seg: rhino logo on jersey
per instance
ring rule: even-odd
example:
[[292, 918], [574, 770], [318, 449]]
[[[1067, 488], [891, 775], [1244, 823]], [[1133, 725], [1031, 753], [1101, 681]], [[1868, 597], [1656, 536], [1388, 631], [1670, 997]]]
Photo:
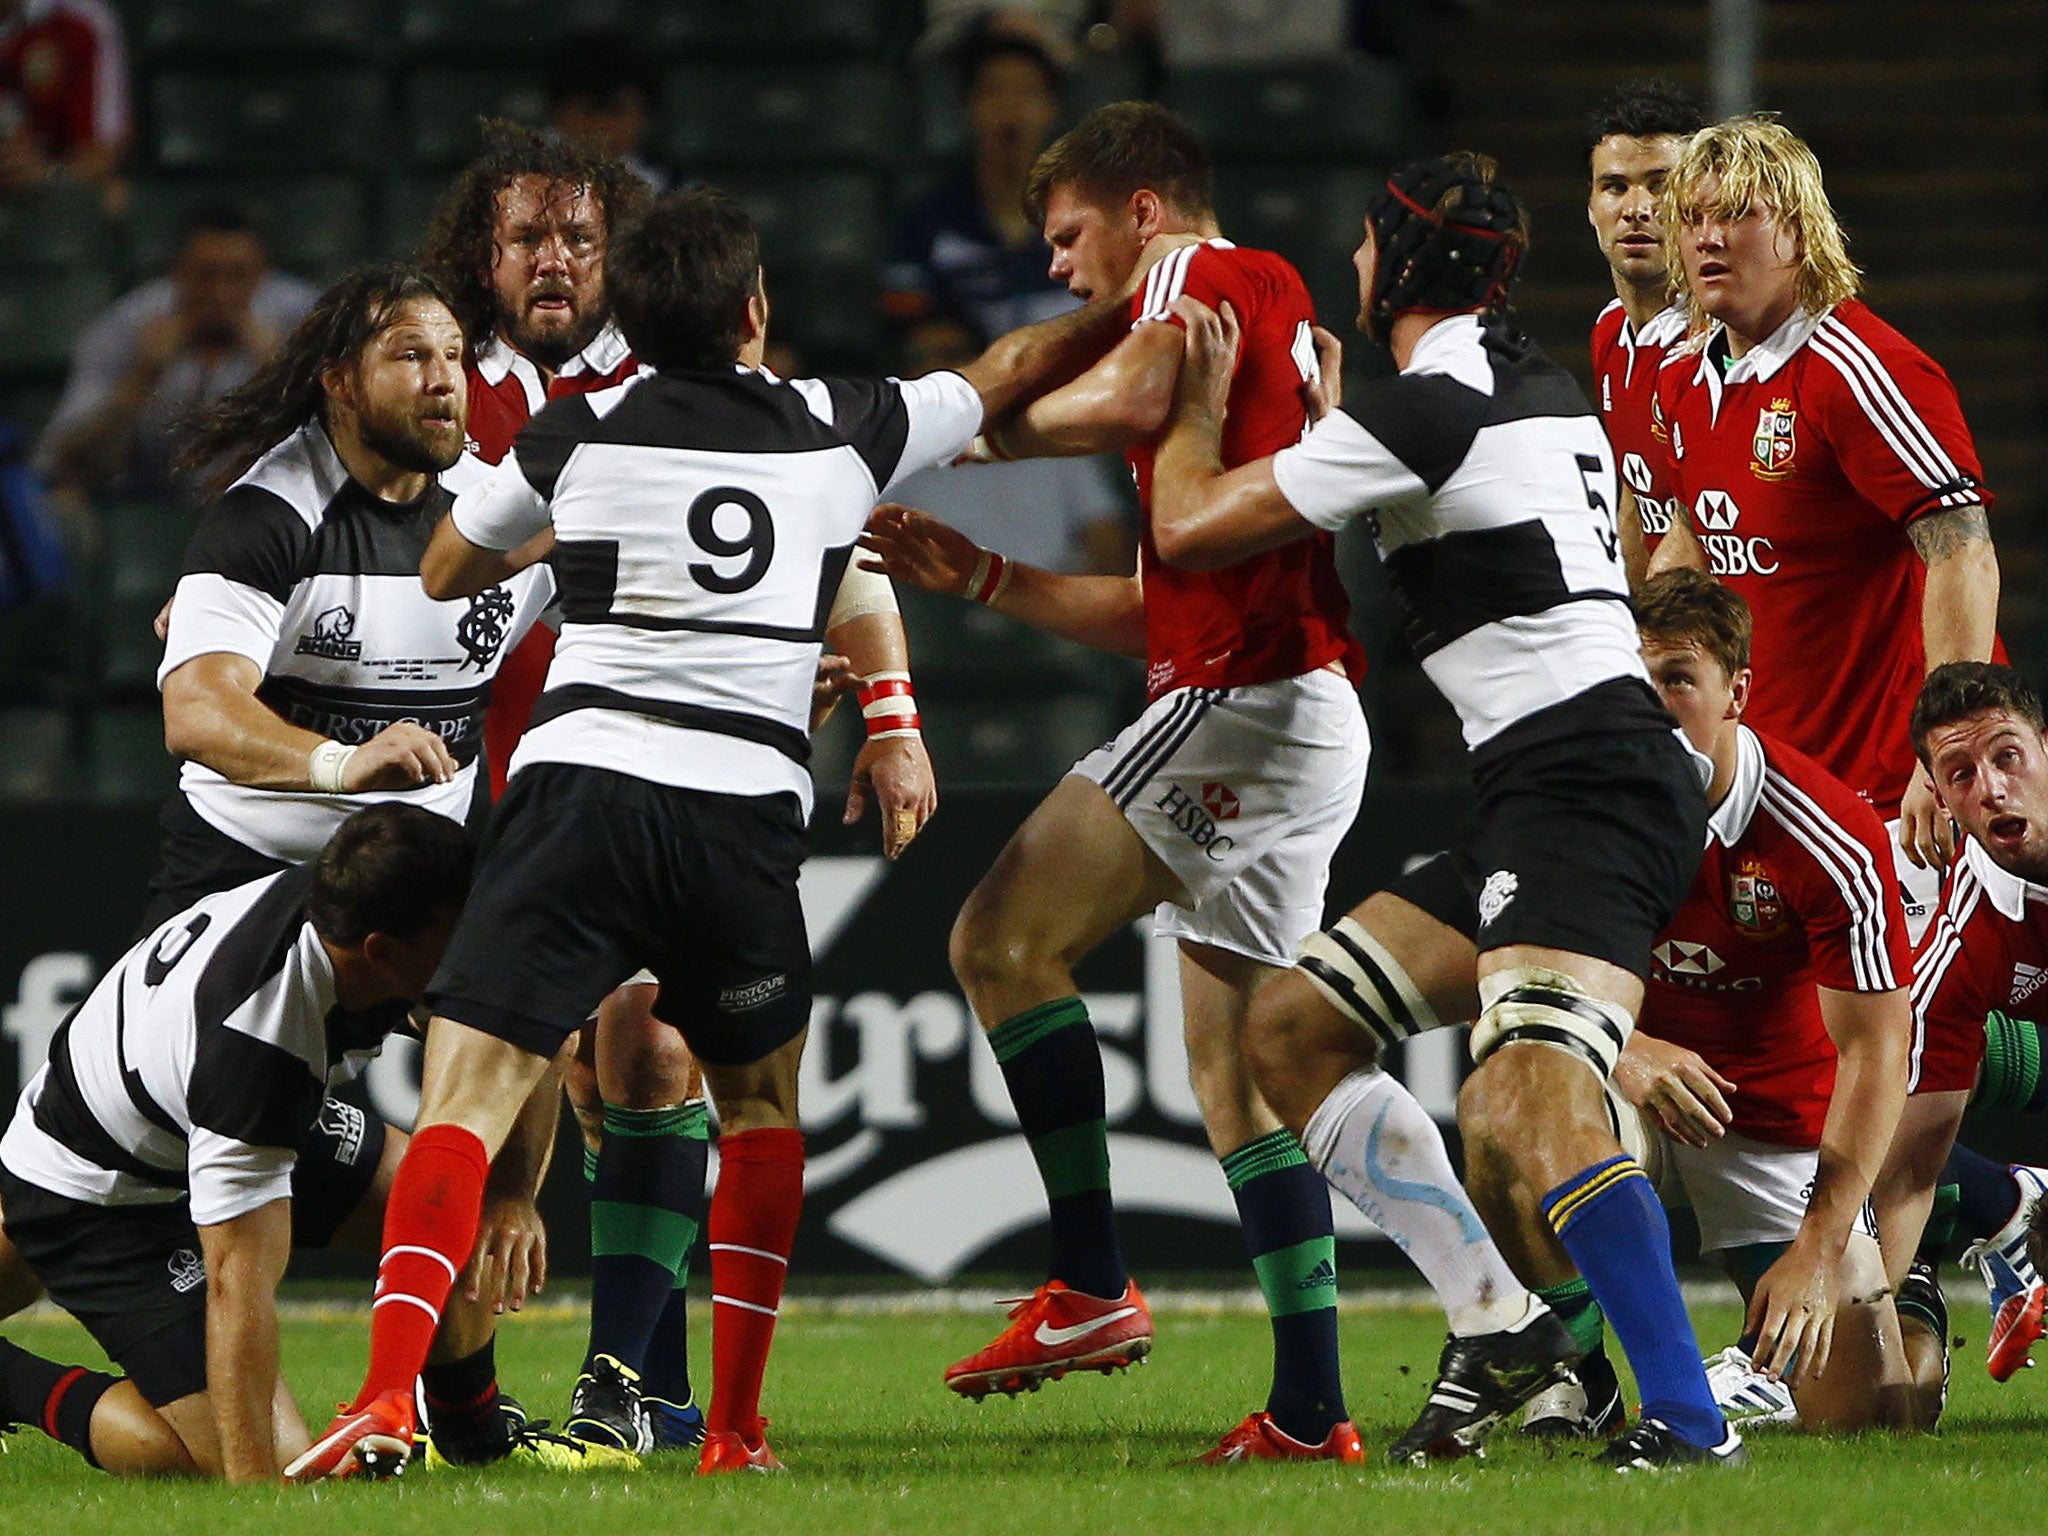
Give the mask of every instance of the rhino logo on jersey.
[[338, 605], [322, 612], [315, 619], [311, 632], [301, 637], [296, 645], [296, 653], [332, 660], [355, 661], [362, 657], [362, 643], [351, 639], [357, 622], [355, 613], [344, 605]]
[[488, 667], [505, 642], [515, 605], [511, 592], [497, 585], [471, 597], [469, 609], [456, 624], [456, 639], [466, 653], [464, 668], [473, 664], [480, 673]]

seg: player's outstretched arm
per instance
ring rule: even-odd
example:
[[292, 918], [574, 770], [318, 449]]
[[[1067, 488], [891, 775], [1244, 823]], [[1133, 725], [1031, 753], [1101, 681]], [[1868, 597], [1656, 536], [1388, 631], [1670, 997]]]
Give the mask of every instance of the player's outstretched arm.
[[1186, 323], [1185, 348], [1171, 419], [1155, 460], [1151, 531], [1160, 558], [1169, 565], [1198, 570], [1214, 569], [1310, 535], [1314, 530], [1280, 491], [1270, 457], [1227, 471], [1222, 464], [1222, 433], [1240, 337], [1236, 317], [1227, 304], [1219, 312], [1185, 295], [1174, 302], [1174, 312]]
[[278, 1480], [281, 1471], [273, 1419], [273, 1400], [279, 1376], [278, 1325], [275, 1300], [291, 1251], [290, 1201], [274, 1200], [242, 1216], [198, 1227], [208, 1285], [206, 1331], [208, 1396], [216, 1424], [222, 1476], [231, 1483]]
[[470, 596], [503, 582], [547, 556], [554, 544], [549, 504], [529, 481], [515, 449], [481, 481], [462, 493], [435, 530], [421, 564], [421, 579], [429, 596], [440, 600]]
[[866, 738], [853, 764], [843, 822], [851, 826], [860, 820], [871, 797], [880, 806], [884, 857], [893, 860], [901, 855], [936, 811], [938, 798], [935, 775], [922, 735], [910, 686], [910, 659], [907, 637], [888, 577], [857, 563], [849, 565], [827, 626], [827, 642], [850, 660], [859, 677]]
[[1843, 1300], [1875, 1300], [1836, 1296], [1836, 1278], [1857, 1217], [1871, 1194], [1905, 1107], [1912, 1009], [1905, 987], [1870, 994], [1823, 987], [1817, 990], [1823, 1019], [1838, 1052], [1837, 1076], [1823, 1130], [1817, 1171], [1807, 1211], [1794, 1242], [1760, 1280], [1752, 1296], [1746, 1328], [1757, 1333], [1756, 1367], [1776, 1375], [1796, 1371], [1796, 1380], [1806, 1380], [1825, 1372], [1836, 1306]]
[[994, 460], [1118, 453], [1156, 436], [1170, 415], [1184, 348], [1176, 327], [1154, 321], [1129, 332], [1100, 361], [1072, 381], [1037, 398], [1011, 416], [992, 421], [983, 434], [974, 457]]
[[978, 600], [1010, 617], [1084, 645], [1116, 654], [1144, 658], [1146, 651], [1142, 590], [1136, 576], [1081, 576], [1044, 571], [983, 550], [964, 535], [924, 513], [887, 502], [874, 512], [859, 543], [872, 559], [863, 562], [864, 569], [885, 571], [894, 579], [920, 589]]
[[1674, 501], [1671, 508], [1670, 525], [1655, 551], [1649, 554], [1645, 570], [1645, 579], [1676, 569], [1691, 569], [1711, 574], [1710, 561], [1684, 507]]
[[238, 785], [275, 790], [353, 793], [408, 788], [451, 781], [460, 769], [439, 735], [413, 722], [396, 722], [362, 744], [348, 749], [314, 732], [290, 724], [256, 696], [264, 676], [256, 661], [235, 652], [208, 652], [182, 663], [164, 679], [162, 691], [167, 751], [177, 757], [202, 763]]
[[494, 550], [471, 542], [455, 524], [452, 511], [439, 522], [422, 559], [421, 578], [428, 596], [440, 600], [471, 596], [504, 582], [548, 556], [555, 540], [551, 526], [509, 551]]

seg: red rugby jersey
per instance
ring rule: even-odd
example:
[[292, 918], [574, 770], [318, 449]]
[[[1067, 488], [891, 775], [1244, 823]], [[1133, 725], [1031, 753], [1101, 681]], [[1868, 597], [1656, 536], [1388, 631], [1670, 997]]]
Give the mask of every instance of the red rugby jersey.
[[[1365, 652], [1350, 630], [1348, 599], [1335, 570], [1333, 536], [1326, 531], [1213, 571], [1178, 570], [1159, 561], [1149, 522], [1155, 446], [1147, 442], [1128, 452], [1143, 511], [1139, 560], [1147, 627], [1149, 697], [1186, 686], [1226, 688], [1295, 677], [1338, 661], [1355, 683], [1365, 674]], [[1153, 268], [1132, 303], [1133, 325], [1168, 319], [1171, 305], [1183, 292], [1212, 307], [1230, 302], [1242, 328], [1238, 368], [1230, 393], [1222, 449], [1226, 469], [1254, 462], [1298, 441], [1309, 423], [1302, 387], [1316, 375], [1311, 300], [1296, 270], [1281, 257], [1215, 239], [1171, 252]]]
[[44, 156], [65, 157], [88, 145], [118, 143], [128, 138], [131, 126], [128, 72], [120, 20], [101, 0], [29, 0], [16, 18], [0, 24], [0, 102], [12, 101], [26, 135]]
[[1720, 326], [1666, 357], [1656, 391], [1670, 436], [1666, 466], [1674, 496], [1688, 509], [1717, 576], [1746, 598], [1754, 615], [1755, 686], [1747, 712], [1752, 724], [1806, 752], [1892, 818], [1916, 764], [1906, 725], [1925, 672], [1921, 608], [1925, 570], [1905, 527], [1924, 513], [1992, 503], [1952, 383], [1934, 361], [1855, 300], [1814, 316], [1798, 310], [1770, 337], [1723, 371], [1725, 334]]
[[2037, 1018], [2048, 983], [2048, 889], [2000, 868], [1978, 842], [1966, 836], [1946, 880], [1941, 907], [1916, 956], [1913, 989], [1914, 1037], [1909, 1074], [1909, 1092], [1971, 1091], [1984, 1050], [1986, 1014], [1994, 1008]]
[[[510, 451], [520, 431], [549, 398], [600, 390], [626, 381], [639, 370], [624, 337], [610, 324], [545, 385], [536, 366], [497, 335], [479, 349], [476, 362], [468, 369], [468, 450], [487, 463], [498, 464]], [[536, 624], [517, 648], [501, 661], [485, 720], [485, 744], [494, 800], [503, 794], [513, 749], [524, 731], [543, 686], [554, 648], [554, 631]]]
[[1674, 304], [1653, 317], [1639, 332], [1631, 323], [1619, 298], [1602, 309], [1591, 332], [1590, 349], [1597, 405], [1622, 480], [1635, 494], [1647, 547], [1653, 551], [1670, 525], [1664, 443], [1668, 436], [1658, 412], [1655, 388], [1659, 368], [1668, 350], [1683, 340], [1688, 330], [1685, 307]]
[[1729, 1098], [1733, 1131], [1760, 1141], [1795, 1147], [1818, 1147], [1835, 1079], [1838, 1056], [1821, 1016], [1816, 988], [1882, 993], [1908, 984], [1910, 955], [1885, 828], [1868, 805], [1813, 760], [1743, 726], [1735, 782], [1710, 819], [1707, 846], [1683, 906], [1655, 944], [1640, 1025], [1647, 1034], [1694, 1050], [1739, 1087]]

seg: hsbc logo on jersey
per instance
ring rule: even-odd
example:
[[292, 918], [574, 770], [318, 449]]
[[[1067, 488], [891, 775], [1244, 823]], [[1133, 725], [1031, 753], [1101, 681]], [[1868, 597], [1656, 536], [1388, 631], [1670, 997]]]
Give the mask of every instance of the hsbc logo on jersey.
[[1661, 968], [1675, 976], [1709, 976], [1724, 968], [1725, 963], [1709, 946], [1675, 939], [1666, 940], [1654, 947], [1653, 956]]
[[1734, 531], [1741, 515], [1739, 505], [1725, 490], [1702, 490], [1696, 498], [1690, 513], [1708, 557], [1712, 573], [1718, 578], [1773, 575], [1780, 566], [1770, 539], [1762, 537], [1743, 537]]
[[1653, 475], [1647, 462], [1641, 454], [1631, 451], [1623, 455], [1619, 467], [1621, 478], [1640, 499], [1649, 497], [1653, 488]]

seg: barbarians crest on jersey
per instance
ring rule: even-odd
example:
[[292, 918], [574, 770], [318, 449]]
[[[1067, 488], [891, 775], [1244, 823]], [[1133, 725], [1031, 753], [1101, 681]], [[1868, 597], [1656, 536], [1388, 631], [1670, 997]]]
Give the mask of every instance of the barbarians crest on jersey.
[[1752, 471], [1758, 478], [1768, 481], [1782, 480], [1793, 472], [1796, 447], [1794, 410], [1791, 398], [1781, 397], [1772, 400], [1769, 407], [1760, 411], [1753, 443]]
[[332, 660], [345, 661], [361, 660], [362, 643], [351, 638], [357, 622], [355, 614], [346, 605], [338, 605], [322, 612], [315, 618], [312, 631], [300, 637], [296, 646], [296, 653]]
[[1482, 926], [1492, 924], [1501, 914], [1517, 893], [1519, 884], [1518, 877], [1512, 871], [1498, 870], [1487, 876], [1479, 895], [1478, 910]]
[[1737, 927], [1752, 935], [1766, 937], [1783, 932], [1789, 924], [1783, 899], [1762, 861], [1753, 857], [1744, 857], [1729, 878], [1729, 905], [1732, 918]]
[[467, 655], [463, 666], [473, 665], [481, 672], [491, 663], [505, 642], [515, 605], [512, 594], [506, 587], [494, 586], [471, 597], [469, 609], [456, 624], [456, 639]]

